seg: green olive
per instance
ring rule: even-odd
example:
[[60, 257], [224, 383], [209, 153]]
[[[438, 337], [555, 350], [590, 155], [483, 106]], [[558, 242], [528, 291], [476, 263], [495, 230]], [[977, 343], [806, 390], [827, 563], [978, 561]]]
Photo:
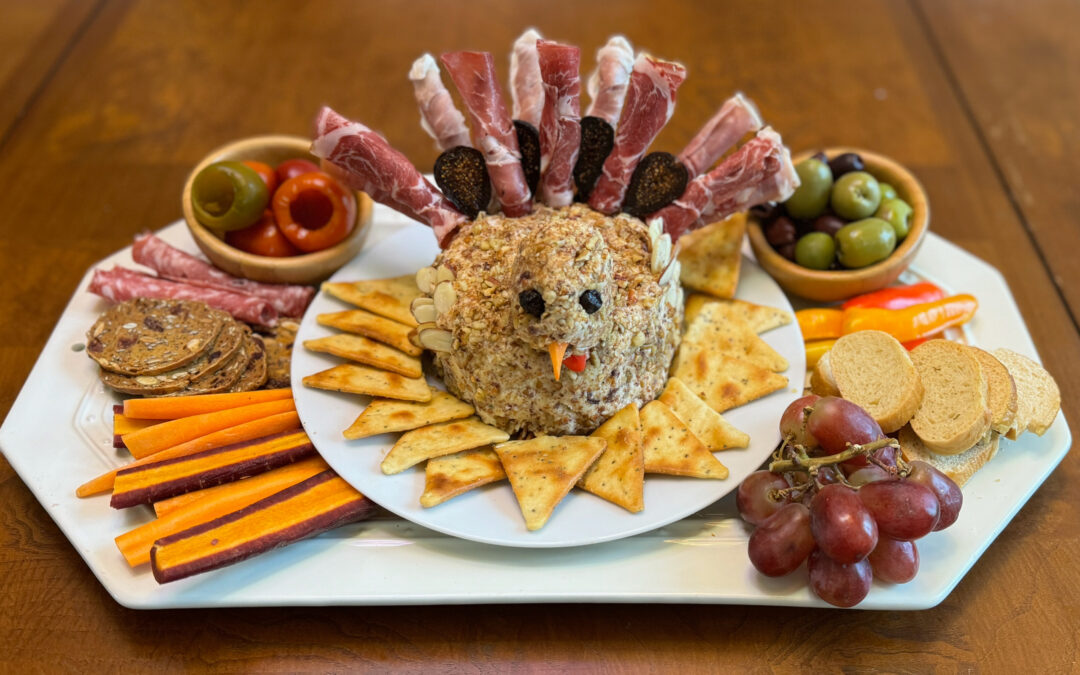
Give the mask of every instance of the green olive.
[[837, 256], [841, 265], [850, 268], [861, 268], [878, 262], [888, 257], [896, 247], [897, 238], [895, 230], [891, 224], [879, 218], [868, 218], [848, 224], [836, 234]]
[[811, 158], [801, 162], [795, 167], [800, 181], [800, 185], [785, 203], [785, 208], [791, 217], [799, 219], [811, 219], [820, 215], [828, 204], [833, 182], [832, 174], [827, 163]]
[[823, 232], [811, 232], [800, 238], [795, 247], [795, 260], [800, 266], [818, 270], [826, 270], [831, 266], [835, 258], [836, 245], [832, 236]]
[[881, 204], [874, 216], [890, 223], [895, 231], [897, 240], [902, 240], [907, 236], [910, 229], [913, 211], [911, 206], [903, 200], [897, 198], [883, 199]]
[[881, 198], [882, 200], [899, 198], [894, 187], [887, 183], [879, 181], [879, 185], [881, 193]]
[[240, 162], [232, 161], [222, 161], [208, 165], [197, 174], [192, 184], [191, 196], [192, 204], [197, 220], [205, 226], [218, 232], [226, 232], [245, 228], [259, 221], [269, 202], [270, 197], [266, 183], [254, 170]]
[[841, 217], [851, 221], [869, 217], [874, 214], [880, 204], [881, 198], [880, 186], [876, 179], [868, 173], [863, 171], [855, 171], [843, 175], [834, 184], [831, 195], [831, 205], [834, 212]]

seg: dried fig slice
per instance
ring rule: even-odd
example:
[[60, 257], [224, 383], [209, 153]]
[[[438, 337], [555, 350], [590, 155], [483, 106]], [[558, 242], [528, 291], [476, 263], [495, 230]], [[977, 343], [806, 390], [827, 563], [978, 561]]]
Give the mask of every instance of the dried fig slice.
[[665, 152], [653, 152], [642, 158], [635, 170], [628, 187], [623, 205], [623, 211], [638, 218], [642, 218], [666, 206], [683, 194], [689, 178], [687, 169], [672, 154]]
[[438, 187], [457, 209], [471, 219], [475, 218], [481, 210], [486, 210], [491, 199], [491, 186], [483, 154], [474, 148], [463, 146], [457, 146], [442, 153], [436, 160], [433, 173]]
[[531, 193], [535, 197], [541, 175], [540, 162], [540, 144], [538, 130], [530, 123], [520, 120], [513, 120], [521, 156], [521, 162], [525, 177]]
[[577, 192], [577, 200], [581, 202], [587, 201], [594, 186], [602, 172], [603, 165], [614, 145], [614, 128], [605, 120], [599, 117], [587, 116], [581, 119], [581, 144], [578, 158], [573, 171], [573, 175]]

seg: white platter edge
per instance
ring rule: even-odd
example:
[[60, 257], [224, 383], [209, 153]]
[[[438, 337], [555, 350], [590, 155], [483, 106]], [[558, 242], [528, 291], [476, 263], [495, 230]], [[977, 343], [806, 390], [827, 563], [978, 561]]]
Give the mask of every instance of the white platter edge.
[[[121, 461], [110, 448], [91, 448], [73, 423], [90, 386], [86, 355], [70, 350], [104, 305], [85, 292], [89, 271], [60, 319], [0, 430], [0, 450], [114, 599], [130, 608], [596, 602], [687, 603], [826, 606], [810, 594], [799, 572], [779, 580], [762, 578], [748, 563], [745, 551], [748, 532], [736, 518], [729, 497], [699, 514], [652, 532], [619, 541], [572, 549], [509, 549], [453, 539], [398, 520], [379, 520], [346, 527], [232, 567], [165, 586], [156, 585], [147, 569], [129, 570], [112, 543], [113, 537], [149, 518], [144, 514], [111, 511], [105, 496], [79, 500], [73, 496], [74, 486]], [[1042, 438], [1027, 434], [1017, 443], [1004, 443], [999, 455], [965, 486], [966, 506], [954, 527], [920, 541], [923, 568], [913, 582], [899, 586], [876, 584], [859, 609], [918, 609], [932, 607], [944, 599], [1068, 452], [1072, 436], [1062, 414]], [[951, 291], [973, 291], [982, 307], [967, 331], [975, 344], [1007, 348], [1038, 358], [1007, 284], [997, 270], [930, 232], [910, 274], [936, 281]], [[370, 244], [407, 221], [392, 212], [377, 211]], [[195, 251], [182, 223], [175, 223], [159, 233], [172, 244]], [[131, 264], [130, 248], [107, 258], [102, 264]]]

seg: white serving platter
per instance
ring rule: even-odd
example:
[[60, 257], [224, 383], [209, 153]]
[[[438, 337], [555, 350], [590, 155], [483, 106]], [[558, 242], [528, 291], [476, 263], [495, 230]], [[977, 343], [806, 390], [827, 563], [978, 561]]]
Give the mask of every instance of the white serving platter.
[[[128, 608], [158, 608], [308, 605], [395, 605], [566, 602], [646, 602], [826, 606], [811, 594], [800, 571], [781, 579], [765, 579], [754, 570], [746, 558], [747, 529], [737, 517], [731, 495], [693, 515], [653, 531], [611, 542], [573, 548], [529, 549], [494, 546], [451, 537], [390, 516], [349, 526], [228, 568], [160, 587], [146, 568], [130, 570], [116, 549], [112, 538], [152, 517], [148, 509], [111, 510], [106, 496], [80, 500], [73, 495], [76, 485], [125, 461], [111, 446], [111, 406], [117, 399], [97, 382], [90, 359], [74, 349], [105, 303], [87, 293], [88, 270], [0, 429], [0, 450], [112, 596]], [[860, 609], [920, 609], [939, 604], [1069, 451], [1072, 435], [1062, 415], [1042, 438], [1027, 434], [1015, 443], [1004, 442], [996, 458], [964, 486], [965, 506], [955, 526], [919, 541], [923, 568], [914, 581], [897, 587], [876, 583]], [[931, 279], [953, 292], [974, 291], [981, 310], [965, 331], [970, 342], [989, 347], [1006, 347], [1037, 359], [1036, 351], [1003, 278], [995, 269], [930, 232], [906, 280]], [[368, 244], [372, 247], [408, 223], [403, 217], [378, 206]], [[195, 247], [180, 221], [159, 232], [169, 242], [194, 253]], [[100, 263], [133, 265], [128, 248]]]
[[[726, 480], [708, 480], [646, 474], [643, 511], [634, 514], [582, 490], [574, 490], [560, 503], [546, 525], [538, 531], [528, 531], [508, 481], [502, 481], [474, 490], [433, 508], [423, 508], [418, 501], [426, 483], [423, 465], [392, 475], [383, 474], [379, 465], [397, 438], [397, 433], [349, 441], [342, 434], [371, 398], [303, 387], [303, 377], [341, 364], [344, 360], [298, 348], [293, 352], [292, 383], [297, 409], [304, 427], [325, 460], [354, 487], [386, 509], [414, 523], [442, 533], [483, 543], [530, 548], [550, 548], [590, 545], [651, 531], [696, 513], [725, 496], [770, 456], [780, 439], [777, 421], [790, 402], [802, 395], [805, 367], [805, 348], [798, 325], [794, 322], [760, 336], [788, 361], [788, 387], [724, 413], [725, 420], [751, 436], [750, 447], [716, 453], [731, 473]], [[402, 228], [361, 253], [333, 276], [334, 282], [393, 277], [413, 273], [432, 262], [439, 251], [429, 228], [415, 223]], [[792, 311], [790, 303], [774, 280], [751, 260], [745, 260], [741, 270], [738, 297], [749, 302]], [[297, 335], [298, 346], [306, 340], [335, 334], [339, 331], [317, 324], [316, 315], [352, 308], [347, 304], [321, 292], [312, 302]], [[429, 377], [431, 385], [443, 387], [437, 378]]]

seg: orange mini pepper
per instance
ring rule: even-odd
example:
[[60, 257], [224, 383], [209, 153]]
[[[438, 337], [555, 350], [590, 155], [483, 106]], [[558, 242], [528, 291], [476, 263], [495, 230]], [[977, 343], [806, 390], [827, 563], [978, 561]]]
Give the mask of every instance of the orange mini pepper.
[[842, 335], [864, 330], [878, 330], [888, 333], [902, 343], [908, 343], [937, 333], [949, 327], [961, 325], [973, 317], [978, 307], [978, 302], [974, 296], [967, 294], [961, 294], [899, 310], [854, 307], [843, 311]]
[[279, 186], [272, 198], [273, 213], [279, 228], [292, 245], [304, 252], [312, 252], [328, 248], [344, 240], [353, 229], [356, 217], [356, 197], [329, 175], [319, 172], [311, 172], [298, 175], [288, 179]]
[[813, 340], [837, 338], [842, 335], [843, 318], [844, 314], [842, 310], [830, 308], [814, 308], [796, 311], [795, 315], [803, 335], [803, 339], [808, 342]]

